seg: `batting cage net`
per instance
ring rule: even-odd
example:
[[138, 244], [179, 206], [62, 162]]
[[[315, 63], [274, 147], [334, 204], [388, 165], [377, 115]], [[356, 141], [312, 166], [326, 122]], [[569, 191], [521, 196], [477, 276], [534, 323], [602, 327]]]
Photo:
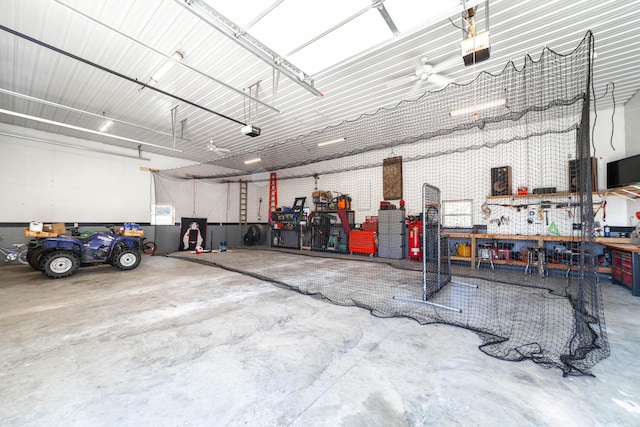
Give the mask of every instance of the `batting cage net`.
[[[197, 178], [180, 178], [176, 170], [154, 173], [156, 202], [174, 205], [177, 217], [208, 218], [210, 231], [237, 221], [241, 237], [247, 225], [240, 220], [244, 205], [249, 224], [259, 224], [264, 235], [263, 244], [247, 246], [226, 236], [230, 247], [228, 252], [184, 256], [277, 283], [306, 294], [319, 295], [336, 304], [363, 307], [378, 317], [406, 316], [423, 324], [442, 323], [469, 329], [479, 335], [481, 352], [509, 361], [527, 360], [562, 370], [564, 375], [589, 375], [593, 366], [609, 354], [601, 295], [596, 267], [600, 256], [595, 240], [594, 194], [596, 183], [591, 151], [589, 118], [593, 39], [589, 32], [573, 52], [561, 54], [546, 48], [537, 60], [527, 55], [521, 68], [509, 63], [499, 75], [480, 73], [466, 85], [452, 84], [441, 90], [427, 91], [420, 97], [278, 144], [260, 153], [265, 169], [251, 173], [221, 169], [209, 174], [204, 164]], [[318, 148], [318, 142], [336, 139], [342, 142]], [[248, 196], [241, 196], [242, 185], [248, 183]]]

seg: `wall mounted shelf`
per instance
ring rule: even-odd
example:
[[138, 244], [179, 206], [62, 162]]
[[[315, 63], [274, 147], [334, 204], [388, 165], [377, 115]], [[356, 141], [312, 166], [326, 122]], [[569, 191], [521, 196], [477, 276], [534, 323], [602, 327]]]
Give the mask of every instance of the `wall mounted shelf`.
[[[593, 192], [594, 195], [605, 196], [620, 196], [632, 199], [640, 199], [640, 184], [633, 184], [622, 187]], [[536, 194], [530, 193], [525, 195], [511, 194], [513, 195], [491, 196], [486, 196], [487, 199], [512, 199], [541, 198], [543, 199], [548, 198], [567, 197], [576, 196], [580, 193], [562, 192], [556, 193]]]

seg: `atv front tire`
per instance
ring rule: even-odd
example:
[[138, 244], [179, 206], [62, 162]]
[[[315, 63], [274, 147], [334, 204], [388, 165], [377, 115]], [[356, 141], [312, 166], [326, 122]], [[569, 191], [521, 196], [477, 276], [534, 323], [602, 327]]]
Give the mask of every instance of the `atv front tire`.
[[42, 271], [45, 276], [55, 279], [71, 276], [80, 266], [80, 260], [73, 252], [67, 251], [53, 251], [43, 255], [42, 264]]
[[118, 251], [115, 255], [112, 261], [113, 266], [121, 270], [130, 270], [136, 268], [140, 264], [141, 260], [140, 253], [136, 251], [127, 249], [127, 250]]

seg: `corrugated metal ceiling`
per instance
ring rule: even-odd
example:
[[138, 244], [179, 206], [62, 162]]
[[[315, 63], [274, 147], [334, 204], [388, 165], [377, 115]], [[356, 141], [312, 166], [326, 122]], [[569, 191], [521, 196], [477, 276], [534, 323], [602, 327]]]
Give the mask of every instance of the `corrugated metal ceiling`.
[[[138, 141], [179, 150], [174, 152], [143, 144], [142, 151], [154, 152], [199, 162], [249, 170], [242, 161], [272, 146], [297, 137], [421, 95], [426, 90], [438, 88], [431, 85], [406, 81], [424, 55], [440, 74], [460, 84], [472, 80], [475, 72], [499, 73], [510, 60], [521, 67], [526, 53], [538, 58], [544, 45], [560, 53], [570, 53], [589, 29], [594, 33], [597, 58], [594, 65], [594, 87], [599, 109], [614, 105], [609, 84], [615, 83], [615, 104], [622, 105], [640, 88], [640, 40], [635, 33], [640, 24], [639, 1], [628, 0], [536, 1], [490, 0], [491, 58], [473, 67], [464, 67], [460, 58], [461, 31], [446, 18], [395, 38], [389, 30], [388, 42], [311, 75], [322, 97], [315, 96], [286, 77], [280, 76], [275, 94], [273, 69], [218, 32], [177, 0], [110, 0], [93, 3], [79, 0], [10, 0], [2, 5], [0, 42], [0, 109], [81, 128], [99, 129], [103, 115], [139, 126], [116, 122], [108, 132], [129, 140], [120, 140], [1, 112], [1, 122], [137, 149]], [[174, 66], [154, 87], [163, 94], [62, 54], [61, 50], [147, 84], [166, 56], [177, 50], [183, 53], [186, 67]], [[258, 99], [272, 108], [260, 104], [253, 110], [254, 102], [224, 87], [207, 75], [242, 91], [259, 82]], [[240, 124], [216, 115], [212, 111], [244, 123], [252, 121], [262, 129], [262, 135], [253, 139], [240, 133]], [[308, 2], [305, 14], [287, 17], [291, 24], [312, 20], [319, 2]], [[478, 5], [477, 26], [484, 29], [484, 3]], [[231, 151], [225, 154], [207, 150], [208, 142]], [[249, 22], [262, 11], [245, 6]], [[460, 26], [462, 5], [450, 18]], [[401, 3], [397, 0], [388, 0], [390, 12]], [[269, 28], [267, 18], [255, 30]], [[44, 47], [33, 40], [53, 46], [61, 51]], [[288, 31], [286, 24], [272, 31]], [[26, 96], [48, 101], [48, 106]], [[277, 159], [284, 165], [295, 159]], [[21, 38], [12, 31], [35, 39]]]

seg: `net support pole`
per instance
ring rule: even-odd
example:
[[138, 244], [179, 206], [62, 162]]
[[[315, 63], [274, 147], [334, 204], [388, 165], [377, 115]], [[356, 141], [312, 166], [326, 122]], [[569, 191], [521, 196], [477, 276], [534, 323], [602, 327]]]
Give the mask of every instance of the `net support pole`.
[[435, 303], [430, 301], [415, 299], [414, 299], [395, 296], [392, 299], [401, 301], [419, 303], [431, 305], [437, 307], [456, 312], [461, 313], [462, 313], [462, 310], [455, 308]]

